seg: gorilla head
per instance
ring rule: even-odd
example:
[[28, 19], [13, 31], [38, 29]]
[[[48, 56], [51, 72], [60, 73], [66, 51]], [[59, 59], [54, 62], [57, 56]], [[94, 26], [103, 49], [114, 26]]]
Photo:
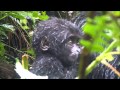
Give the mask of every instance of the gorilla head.
[[37, 28], [36, 28], [33, 38], [33, 46], [35, 49], [37, 56], [38, 57], [41, 53], [53, 55], [53, 56], [58, 58], [64, 63], [68, 64], [72, 63], [77, 60], [81, 50], [81, 47], [79, 45], [79, 40], [82, 35], [82, 34], [79, 29], [75, 25], [68, 21], [60, 19], [54, 18], [51, 19], [47, 21], [44, 21], [38, 24]]
[[[40, 22], [37, 26], [33, 36], [33, 47], [36, 53], [36, 59], [32, 66], [32, 72], [39, 75], [43, 75], [42, 72], [44, 72], [44, 75], [48, 75], [49, 77], [51, 74], [51, 78], [54, 78], [56, 73], [61, 70], [62, 73], [63, 71], [63, 75], [62, 78], [76, 78], [74, 77], [78, 74], [74, 73], [73, 72], [73, 71], [77, 71], [77, 68], [76, 68], [79, 61], [79, 56], [82, 48], [79, 44], [79, 40], [82, 36], [82, 34], [78, 27], [74, 24], [66, 20], [54, 18], [52, 18], [49, 20]], [[60, 75], [58, 74], [57, 73], [58, 77], [56, 78], [60, 78]], [[53, 67], [54, 67], [57, 66], [57, 68], [52, 68]], [[54, 70], [56, 72], [51, 72]], [[51, 68], [53, 69], [51, 71], [50, 67]], [[45, 72], [44, 69], [47, 70]], [[71, 69], [69, 68], [72, 67]], [[45, 68], [43, 69], [40, 68]], [[48, 71], [49, 68], [50, 70]], [[74, 69], [76, 70], [73, 70]], [[48, 72], [50, 73], [47, 73]]]

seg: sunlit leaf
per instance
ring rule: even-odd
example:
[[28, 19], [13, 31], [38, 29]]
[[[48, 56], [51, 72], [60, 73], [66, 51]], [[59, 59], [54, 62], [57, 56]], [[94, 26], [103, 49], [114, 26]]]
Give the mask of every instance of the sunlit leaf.
[[111, 11], [112, 14], [116, 16], [120, 16], [120, 11]]
[[30, 49], [26, 51], [29, 55], [30, 54], [34, 56], [35, 54], [35, 53], [33, 49], [33, 48]]
[[15, 13], [11, 13], [9, 14], [15, 18], [24, 19], [25, 19], [25, 17], [19, 14]]
[[114, 59], [113, 55], [112, 55], [109, 53], [105, 54], [105, 55], [104, 59], [105, 58], [109, 61], [115, 60]]
[[40, 13], [38, 11], [34, 11], [33, 13], [33, 17], [39, 17]]
[[91, 42], [86, 40], [80, 40], [80, 44], [84, 46], [89, 49], [90, 47], [91, 49]]
[[21, 64], [17, 58], [16, 59], [15, 70], [21, 78], [22, 79], [48, 79], [48, 76], [39, 76], [34, 74], [23, 68]]
[[102, 45], [97, 44], [93, 43], [95, 44], [92, 44], [92, 48], [91, 52], [102, 52], [104, 49]]
[[0, 27], [2, 27], [8, 29], [12, 31], [16, 30], [15, 29], [13, 25], [4, 24], [0, 25]]

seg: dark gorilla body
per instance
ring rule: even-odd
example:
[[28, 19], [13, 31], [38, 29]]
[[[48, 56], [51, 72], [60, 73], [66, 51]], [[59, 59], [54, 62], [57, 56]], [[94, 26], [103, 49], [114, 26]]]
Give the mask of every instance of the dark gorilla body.
[[[40, 22], [37, 27], [33, 36], [33, 48], [35, 49], [36, 55], [36, 59], [34, 63], [32, 64], [32, 68], [30, 71], [35, 74], [38, 75], [45, 76], [43, 75], [48, 75], [49, 79], [73, 79], [77, 76], [78, 70], [78, 66], [80, 58], [81, 47], [76, 44], [77, 42], [76, 40], [80, 39], [82, 36], [82, 34], [77, 26], [70, 22], [62, 19], [52, 18], [52, 19], [45, 21]], [[110, 69], [104, 65], [103, 64], [99, 64], [87, 77], [89, 79], [119, 79], [119, 77]], [[110, 62], [110, 64], [114, 67], [119, 71], [120, 71], [120, 55], [116, 55], [114, 61]], [[79, 47], [77, 51], [76, 50], [77, 54], [70, 54], [72, 53], [70, 48], [73, 48], [74, 45], [76, 45], [75, 47]], [[72, 41], [76, 41], [75, 44], [69, 44], [69, 40]], [[91, 60], [95, 60], [92, 58], [90, 58]], [[72, 50], [74, 51], [75, 48]], [[95, 56], [94, 57], [95, 59]]]
[[[86, 77], [89, 79], [120, 79], [120, 77], [114, 73], [111, 69], [104, 65], [100, 63], [94, 70], [93, 68], [93, 71]], [[116, 69], [116, 70], [120, 72], [120, 55], [115, 55], [114, 58], [114, 60], [109, 63]]]
[[37, 75], [42, 75], [40, 76], [48, 75], [49, 79], [74, 79], [77, 75], [79, 60], [79, 55], [81, 51], [81, 47], [77, 44], [79, 40], [82, 35], [82, 34], [77, 26], [76, 26], [72, 23], [68, 21], [62, 19], [52, 18], [52, 19], [45, 21], [43, 21], [40, 23], [38, 25], [33, 36], [33, 48], [35, 49], [36, 55], [36, 59], [32, 66], [31, 72]]

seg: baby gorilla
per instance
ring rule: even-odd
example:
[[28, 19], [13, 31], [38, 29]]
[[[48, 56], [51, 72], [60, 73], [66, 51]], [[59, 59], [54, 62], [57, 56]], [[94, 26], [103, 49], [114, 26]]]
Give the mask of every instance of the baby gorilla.
[[37, 26], [33, 36], [33, 47], [35, 51], [36, 55], [36, 59], [32, 65], [31, 72], [37, 75], [43, 76], [47, 75], [49, 79], [73, 79], [77, 76], [79, 60], [80, 58], [80, 53], [82, 48], [79, 44], [79, 40], [82, 36], [82, 33], [76, 25], [66, 20], [60, 19], [54, 17], [50, 19], [49, 20], [40, 22]]

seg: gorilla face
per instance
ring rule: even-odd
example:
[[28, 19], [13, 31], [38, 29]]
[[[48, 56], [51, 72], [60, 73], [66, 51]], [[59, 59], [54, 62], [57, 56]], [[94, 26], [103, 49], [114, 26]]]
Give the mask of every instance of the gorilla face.
[[75, 78], [77, 76], [78, 66], [80, 58], [80, 55], [82, 48], [79, 44], [79, 40], [81, 39], [83, 34], [81, 30], [76, 25], [69, 21], [62, 19], [54, 18], [52, 18], [46, 21], [43, 21], [39, 23], [38, 24], [35, 31], [33, 35], [33, 47], [36, 53], [36, 59], [33, 64], [32, 67], [31, 72], [32, 72], [38, 75], [48, 75], [49, 78], [52, 79], [58, 78], [71, 79]]
[[79, 40], [82, 36], [82, 34], [78, 27], [72, 23], [68, 21], [61, 19], [60, 19], [55, 18], [51, 19], [47, 21], [42, 22], [38, 24], [38, 27], [37, 27], [33, 37], [33, 46], [35, 49], [36, 53], [38, 56], [43, 53], [46, 54], [52, 55], [54, 57], [58, 58], [63, 64], [70, 65], [78, 60], [82, 47], [80, 47], [79, 42]]
[[79, 46], [80, 45], [75, 44], [77, 43], [72, 43], [74, 42], [70, 40], [70, 42], [69, 40], [66, 44], [66, 48], [71, 51], [68, 51], [71, 53], [68, 55], [68, 59], [71, 61], [77, 60], [77, 59], [79, 55], [81, 50]]
[[61, 56], [62, 60], [61, 58], [62, 62], [63, 62], [68, 65], [70, 65], [74, 63], [75, 62], [80, 59], [80, 55], [82, 48], [79, 44], [79, 37], [75, 36], [72, 36], [70, 37], [63, 43], [61, 48], [62, 52]]

